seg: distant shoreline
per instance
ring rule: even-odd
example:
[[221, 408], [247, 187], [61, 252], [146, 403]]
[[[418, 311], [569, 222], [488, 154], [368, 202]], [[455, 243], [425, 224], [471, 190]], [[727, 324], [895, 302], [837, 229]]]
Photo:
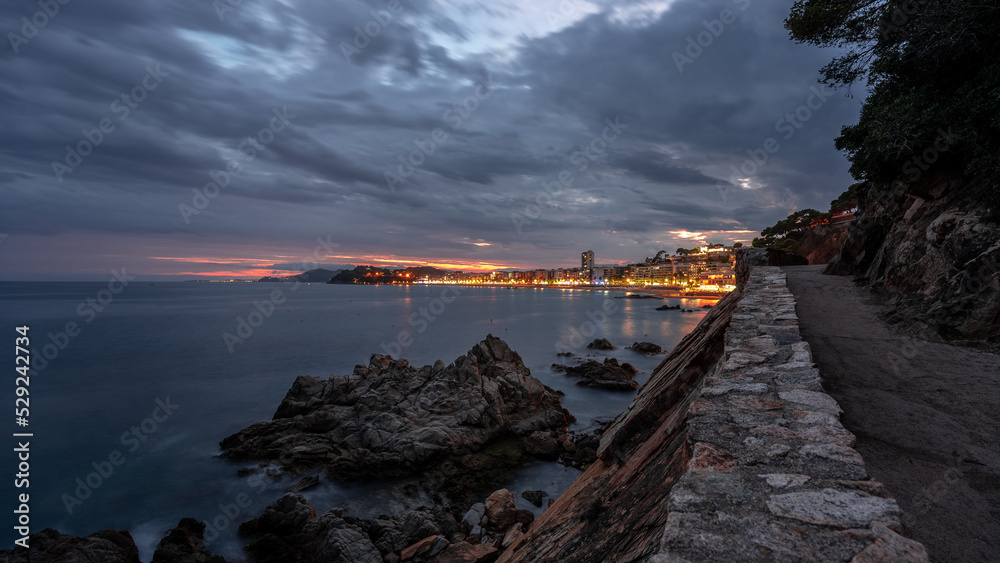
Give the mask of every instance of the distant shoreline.
[[[405, 285], [420, 286], [450, 286], [473, 287], [492, 287], [510, 289], [550, 289], [573, 290], [592, 290], [621, 291], [637, 293], [649, 293], [661, 297], [711, 299], [720, 300], [730, 292], [721, 292], [699, 291], [685, 292], [681, 290], [668, 288], [644, 286], [613, 286], [589, 284], [572, 285], [538, 284], [472, 284], [450, 283], [414, 283]], [[342, 284], [346, 285], [365, 285], [363, 284]], [[396, 285], [394, 284], [380, 284], [384, 285]]]
[[471, 287], [485, 287], [509, 289], [549, 289], [572, 290], [595, 290], [637, 292], [649, 293], [664, 298], [691, 298], [720, 300], [730, 292], [696, 291], [686, 292], [676, 288], [667, 288], [655, 286], [613, 286], [594, 284], [563, 285], [555, 284], [476, 283], [433, 282], [429, 283], [416, 282], [403, 284], [386, 283], [382, 284], [330, 284], [326, 282], [281, 281], [237, 280], [225, 281], [205, 280], [184, 280], [190, 282], [238, 283], [244, 282], [257, 283], [295, 283], [311, 285], [371, 286], [448, 286]]

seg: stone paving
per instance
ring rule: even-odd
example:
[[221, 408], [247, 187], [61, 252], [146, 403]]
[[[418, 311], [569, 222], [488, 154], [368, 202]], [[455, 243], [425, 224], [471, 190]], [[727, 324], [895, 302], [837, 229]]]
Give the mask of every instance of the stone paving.
[[688, 412], [688, 437], [691, 456], [686, 471], [668, 495], [669, 514], [657, 554], [649, 560], [654, 563], [712, 561], [850, 561], [854, 563], [881, 561], [928, 561], [924, 545], [903, 536], [901, 510], [880, 483], [869, 478], [861, 457], [853, 448], [856, 438], [839, 423], [840, 406], [823, 390], [818, 369], [813, 364], [809, 346], [800, 338], [794, 302], [780, 268], [756, 266], [753, 270], [726, 334], [726, 357], [720, 368], [706, 378], [700, 395]]

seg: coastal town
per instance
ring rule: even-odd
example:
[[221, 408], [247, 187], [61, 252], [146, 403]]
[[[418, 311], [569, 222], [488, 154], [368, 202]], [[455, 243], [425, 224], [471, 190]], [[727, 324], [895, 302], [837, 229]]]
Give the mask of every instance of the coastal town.
[[639, 262], [629, 264], [601, 265], [596, 263], [594, 250], [581, 252], [579, 267], [568, 268], [504, 269], [485, 272], [467, 272], [442, 269], [430, 266], [414, 266], [403, 268], [391, 268], [368, 265], [359, 265], [352, 269], [335, 270], [315, 269], [287, 277], [270, 276], [254, 280], [243, 279], [221, 280], [231, 282], [299, 282], [335, 284], [386, 285], [431, 284], [517, 287], [577, 287], [631, 289], [640, 288], [655, 288], [680, 295], [703, 296], [722, 295], [736, 288], [735, 251], [742, 245], [736, 242], [732, 247], [719, 244], [707, 244], [690, 249], [678, 248], [672, 256], [665, 249]]
[[415, 283], [436, 283], [482, 285], [566, 286], [618, 287], [622, 288], [657, 287], [687, 292], [728, 292], [735, 288], [735, 272], [733, 268], [735, 248], [717, 244], [710, 244], [691, 249], [680, 248], [672, 257], [663, 250], [641, 262], [625, 265], [595, 265], [595, 255], [592, 249], [581, 253], [581, 267], [508, 271], [504, 270], [481, 273], [445, 272], [438, 276], [425, 276], [414, 280]]

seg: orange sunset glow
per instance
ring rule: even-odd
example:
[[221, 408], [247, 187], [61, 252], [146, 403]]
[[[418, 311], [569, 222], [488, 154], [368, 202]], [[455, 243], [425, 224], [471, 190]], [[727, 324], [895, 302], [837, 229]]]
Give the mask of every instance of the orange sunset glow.
[[[149, 259], [190, 266], [182, 271], [149, 272], [153, 274], [168, 274], [214, 278], [238, 279], [257, 278], [268, 276], [285, 276], [316, 267], [310, 260], [292, 256], [275, 254], [264, 258], [223, 258], [211, 256], [156, 256]], [[479, 261], [460, 261], [435, 259], [431, 258], [423, 260], [397, 257], [393, 255], [338, 255], [326, 256], [323, 260], [348, 263], [359, 265], [363, 264], [390, 267], [430, 266], [441, 269], [471, 272], [487, 272], [507, 268], [514, 268], [518, 266]], [[277, 262], [302, 263], [306, 267], [299, 270], [275, 269], [267, 266]]]

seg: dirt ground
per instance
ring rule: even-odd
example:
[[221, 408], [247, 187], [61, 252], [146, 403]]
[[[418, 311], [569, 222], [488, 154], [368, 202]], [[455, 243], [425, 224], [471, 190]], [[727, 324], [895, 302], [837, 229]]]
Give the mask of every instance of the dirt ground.
[[822, 275], [823, 266], [783, 267], [788, 276], [788, 285], [796, 299], [801, 331], [821, 372], [825, 389], [844, 409], [843, 425], [859, 438], [856, 448], [863, 457], [871, 477], [885, 484], [904, 512], [908, 535], [924, 543], [934, 562], [1000, 562], [1000, 356], [972, 349], [919, 340], [896, 333], [876, 316], [880, 306], [872, 293], [855, 285], [849, 277]]

